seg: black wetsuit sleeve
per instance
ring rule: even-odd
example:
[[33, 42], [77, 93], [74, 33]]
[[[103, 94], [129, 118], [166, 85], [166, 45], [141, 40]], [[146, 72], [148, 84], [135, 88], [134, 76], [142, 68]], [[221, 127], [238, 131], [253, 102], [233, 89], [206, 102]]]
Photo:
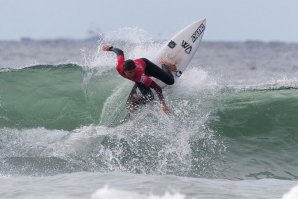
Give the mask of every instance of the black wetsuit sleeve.
[[120, 55], [124, 56], [124, 52], [120, 49], [113, 47], [112, 47], [108, 50], [110, 51], [114, 51], [112, 52], [116, 53], [117, 56], [121, 56]]
[[150, 85], [150, 89], [151, 88], [155, 90], [160, 101], [163, 103], [166, 102], [164, 100], [164, 96], [163, 96], [161, 87], [153, 81], [152, 82]]

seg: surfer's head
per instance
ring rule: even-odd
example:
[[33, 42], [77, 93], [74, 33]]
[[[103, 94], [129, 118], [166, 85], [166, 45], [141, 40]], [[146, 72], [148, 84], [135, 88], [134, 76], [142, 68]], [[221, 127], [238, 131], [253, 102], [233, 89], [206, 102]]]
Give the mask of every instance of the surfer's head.
[[127, 77], [131, 78], [132, 77], [135, 75], [136, 66], [133, 60], [128, 59], [128, 60], [125, 61], [123, 67], [123, 71]]

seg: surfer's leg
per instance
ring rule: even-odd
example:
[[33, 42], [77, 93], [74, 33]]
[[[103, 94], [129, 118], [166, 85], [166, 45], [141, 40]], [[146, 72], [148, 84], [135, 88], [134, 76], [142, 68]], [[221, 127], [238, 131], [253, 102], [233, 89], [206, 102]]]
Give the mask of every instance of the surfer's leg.
[[[144, 85], [136, 82], [130, 93], [126, 103], [126, 107], [129, 111], [133, 111], [138, 109], [140, 105], [143, 105], [150, 101], [154, 100], [154, 96], [150, 88]], [[139, 95], [137, 92], [137, 88], [139, 89], [142, 95]]]
[[140, 83], [136, 83], [138, 87], [138, 88], [142, 94], [142, 103], [145, 104], [150, 101], [154, 100], [154, 96], [150, 88], [146, 86], [145, 85]]
[[132, 89], [126, 102], [126, 107], [129, 111], [133, 111], [137, 109], [140, 104], [138, 99], [138, 95], [136, 89], [138, 88], [137, 85], [138, 84], [135, 84]]
[[171, 85], [175, 83], [174, 77], [172, 73], [169, 69], [168, 66], [164, 65], [164, 64], [162, 65], [162, 69], [147, 59], [146, 58], [142, 58], [146, 64], [145, 73], [146, 75], [155, 77], [156, 78], [160, 80], [169, 85]]

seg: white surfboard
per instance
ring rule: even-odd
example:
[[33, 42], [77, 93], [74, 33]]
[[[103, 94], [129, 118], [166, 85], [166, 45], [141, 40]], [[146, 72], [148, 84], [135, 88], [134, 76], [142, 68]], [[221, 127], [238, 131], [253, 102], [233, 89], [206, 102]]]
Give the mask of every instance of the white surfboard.
[[[202, 19], [191, 24], [180, 31], [169, 40], [161, 49], [158, 53], [156, 57], [153, 61], [155, 64], [161, 67], [160, 61], [163, 60], [170, 63], [177, 65], [177, 71], [173, 73], [176, 81], [183, 73], [192, 59], [196, 52], [202, 39], [205, 30], [206, 24], [206, 19]], [[166, 84], [156, 79], [154, 79], [160, 86], [164, 87]]]

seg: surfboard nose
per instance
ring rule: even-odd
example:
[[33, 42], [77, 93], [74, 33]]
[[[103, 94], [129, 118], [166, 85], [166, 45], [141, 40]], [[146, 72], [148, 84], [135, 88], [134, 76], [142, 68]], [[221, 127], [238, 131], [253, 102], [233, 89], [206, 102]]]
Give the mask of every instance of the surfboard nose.
[[206, 18], [202, 19], [203, 22], [201, 22], [205, 24], [203, 25], [206, 25], [206, 20], [207, 22]]

